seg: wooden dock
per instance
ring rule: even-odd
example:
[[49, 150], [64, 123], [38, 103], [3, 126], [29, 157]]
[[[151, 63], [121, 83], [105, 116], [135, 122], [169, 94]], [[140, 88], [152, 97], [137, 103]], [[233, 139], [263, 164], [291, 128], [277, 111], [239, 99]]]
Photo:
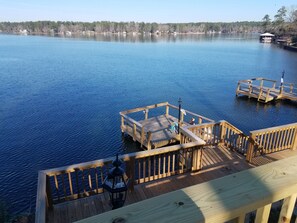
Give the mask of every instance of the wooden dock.
[[294, 87], [294, 84], [290, 83], [284, 83], [278, 87], [276, 85], [277, 81], [263, 78], [255, 78], [251, 79], [245, 80], [240, 80], [238, 83], [236, 91], [236, 96], [248, 96], [248, 98], [254, 98], [258, 100], [260, 102], [267, 103], [276, 100], [289, 100], [297, 102], [297, 88]]
[[[181, 112], [180, 123], [177, 116], [179, 108], [166, 102], [142, 107], [120, 112], [121, 118], [121, 132], [132, 137], [134, 141], [138, 141], [142, 147], [149, 150], [162, 147], [170, 144], [175, 143], [180, 141], [180, 136], [178, 133], [178, 126], [183, 127], [189, 126], [190, 119], [194, 117], [196, 121], [196, 124], [208, 123], [209, 122], [214, 122], [213, 120], [183, 109], [183, 112]], [[142, 119], [138, 121], [128, 116], [133, 113], [140, 113], [140, 115], [144, 114]], [[153, 114], [158, 114], [150, 117], [148, 116], [151, 110], [159, 108], [159, 112]], [[175, 130], [170, 127], [175, 124]], [[174, 112], [172, 111], [170, 115], [170, 109], [176, 110]], [[165, 109], [160, 111], [160, 108], [164, 108]], [[185, 114], [188, 114], [187, 118], [186, 119]]]

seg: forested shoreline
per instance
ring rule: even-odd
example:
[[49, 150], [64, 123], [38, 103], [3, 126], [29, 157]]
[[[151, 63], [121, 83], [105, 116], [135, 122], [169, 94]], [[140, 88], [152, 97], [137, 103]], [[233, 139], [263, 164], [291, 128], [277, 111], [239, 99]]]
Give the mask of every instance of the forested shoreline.
[[72, 22], [68, 21], [64, 22], [60, 21], [56, 22], [52, 21], [38, 21], [34, 22], [0, 22], [0, 32], [6, 33], [23, 34], [59, 35], [85, 35], [108, 34], [152, 34], [156, 35], [175, 34], [196, 34], [219, 33], [256, 33], [262, 31], [262, 22], [242, 22], [220, 23], [166, 23], [122, 22], [112, 22], [108, 21], [92, 22]]

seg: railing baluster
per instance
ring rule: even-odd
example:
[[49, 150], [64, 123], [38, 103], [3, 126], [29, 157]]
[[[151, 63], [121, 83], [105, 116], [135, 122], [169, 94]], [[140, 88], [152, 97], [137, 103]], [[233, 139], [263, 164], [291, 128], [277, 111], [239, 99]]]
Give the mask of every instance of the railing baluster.
[[55, 173], [54, 178], [56, 191], [58, 198], [59, 203], [60, 201], [59, 187], [57, 176]]
[[295, 207], [296, 198], [297, 194], [294, 194], [289, 197], [284, 199], [282, 207], [279, 218], [278, 222], [281, 223], [289, 223], [291, 219], [294, 207]]
[[72, 183], [71, 172], [68, 172], [68, 178], [69, 184], [70, 194], [73, 195], [73, 190]]
[[271, 207], [271, 204], [267, 204], [269, 205], [265, 205], [265, 206], [258, 209], [257, 210], [256, 214], [255, 223], [267, 223], [268, 221], [269, 216]]

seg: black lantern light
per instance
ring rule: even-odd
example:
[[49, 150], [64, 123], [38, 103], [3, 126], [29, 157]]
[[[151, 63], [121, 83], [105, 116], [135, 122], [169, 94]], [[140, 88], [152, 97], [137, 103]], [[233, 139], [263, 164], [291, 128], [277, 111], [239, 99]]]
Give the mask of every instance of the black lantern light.
[[121, 207], [124, 205], [126, 198], [128, 186], [128, 179], [126, 175], [124, 170], [120, 167], [122, 163], [118, 158], [118, 153], [116, 157], [116, 160], [113, 161], [113, 168], [111, 168], [108, 174], [103, 183], [102, 187], [108, 191], [109, 192], [112, 209], [116, 209]]

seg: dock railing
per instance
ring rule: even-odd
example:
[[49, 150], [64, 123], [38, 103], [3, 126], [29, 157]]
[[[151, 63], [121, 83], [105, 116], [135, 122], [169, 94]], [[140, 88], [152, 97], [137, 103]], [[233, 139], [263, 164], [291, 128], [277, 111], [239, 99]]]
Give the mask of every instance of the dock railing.
[[249, 137], [251, 141], [256, 142], [250, 144], [248, 149], [247, 156], [247, 161], [251, 161], [254, 156], [271, 153], [287, 149], [297, 149], [297, 123], [293, 123], [291, 124], [285, 125], [269, 128], [251, 131]]
[[115, 222], [118, 220], [121, 222], [155, 222], [157, 218], [157, 222], [223, 222], [259, 222], [263, 223], [272, 222], [293, 222], [293, 211], [295, 206], [297, 191], [297, 156], [288, 158], [220, 178], [165, 194], [124, 207], [79, 221], [78, 223], [95, 223]]
[[197, 136], [202, 139], [208, 144], [210, 145], [214, 145], [223, 144], [229, 148], [238, 152], [244, 155], [247, 153], [248, 145], [249, 141], [249, 137], [246, 135], [240, 130], [228, 122], [224, 120], [214, 123], [208, 123], [197, 125], [193, 125], [186, 127], [186, 128], [192, 132]]
[[[127, 133], [132, 136], [133, 140], [136, 141], [140, 142], [141, 146], [142, 146], [146, 145], [147, 149], [151, 149], [152, 145], [151, 140], [153, 138], [153, 134], [159, 134], [156, 132], [157, 133], [151, 132], [146, 130], [146, 126], [128, 116], [130, 114], [138, 112], [143, 112], [144, 114], [144, 119], [142, 120], [146, 120], [150, 118], [149, 117], [150, 110], [162, 107], [165, 107], [164, 112], [160, 113], [166, 116], [172, 115], [174, 113], [170, 113], [170, 108], [178, 111], [180, 109], [176, 106], [172, 105], [167, 102], [163, 102], [163, 103], [156, 104], [124, 111], [120, 112], [121, 120], [121, 129], [122, 133]], [[199, 124], [204, 123], [210, 122], [214, 122], [214, 120], [208, 118], [189, 111], [184, 109], [183, 109], [186, 113], [197, 119]], [[181, 117], [179, 125], [183, 127], [184, 121], [184, 112], [181, 112]], [[178, 117], [174, 117], [177, 119], [178, 121]]]

